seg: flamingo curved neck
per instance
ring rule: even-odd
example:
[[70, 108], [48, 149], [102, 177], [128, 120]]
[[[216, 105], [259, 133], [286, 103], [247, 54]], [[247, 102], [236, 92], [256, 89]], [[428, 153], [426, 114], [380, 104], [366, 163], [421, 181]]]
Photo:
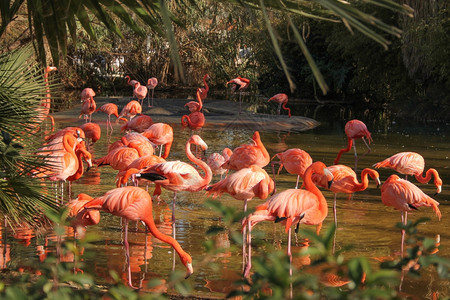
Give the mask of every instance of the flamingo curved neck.
[[200, 111], [202, 109], [203, 103], [199, 93], [197, 93], [197, 101], [199, 102], [199, 106], [198, 111]]
[[188, 125], [190, 126], [192, 124], [189, 116], [187, 115], [183, 115], [181, 119], [182, 126], [188, 126]]
[[358, 191], [362, 191], [366, 189], [367, 189], [369, 182], [369, 178], [368, 180], [369, 174], [373, 179], [375, 176], [375, 175], [372, 170], [368, 169], [364, 169], [361, 174], [361, 183], [359, 183], [355, 184], [355, 192]]
[[348, 143], [346, 148], [340, 150], [334, 162], [335, 165], [338, 164], [339, 161], [341, 157], [341, 155], [345, 152], [351, 151], [350, 150], [353, 144], [353, 139], [348, 137], [347, 140], [348, 138]]
[[259, 136], [258, 136], [254, 141], [257, 147], [261, 150], [263, 155], [266, 160], [270, 161], [270, 156], [267, 150], [261, 140]]
[[304, 177], [304, 183], [305, 189], [311, 192], [317, 196], [319, 205], [319, 210], [326, 215], [328, 212], [328, 206], [325, 198], [323, 195], [314, 183], [313, 184], [312, 177], [313, 169], [310, 168], [306, 170]]
[[210, 183], [212, 178], [212, 172], [210, 168], [205, 162], [200, 159], [199, 159], [192, 154], [190, 147], [191, 147], [191, 143], [189, 141], [186, 145], [185, 151], [187, 156], [191, 161], [197, 165], [204, 171], [205, 175], [202, 179], [202, 185], [206, 185]]
[[207, 76], [206, 75], [203, 77], [203, 81], [205, 88], [206, 92], [210, 91], [209, 90], [209, 87], [206, 80]]
[[428, 183], [431, 179], [433, 175], [434, 178], [434, 183], [437, 184], [442, 184], [442, 181], [439, 176], [438, 172], [434, 168], [429, 168], [423, 177], [423, 174], [417, 175], [415, 175], [416, 180], [420, 182], [421, 183]]
[[287, 102], [284, 102], [282, 106], [284, 110], [287, 110], [288, 112], [289, 117], [291, 117], [291, 112], [290, 108], [286, 107]]

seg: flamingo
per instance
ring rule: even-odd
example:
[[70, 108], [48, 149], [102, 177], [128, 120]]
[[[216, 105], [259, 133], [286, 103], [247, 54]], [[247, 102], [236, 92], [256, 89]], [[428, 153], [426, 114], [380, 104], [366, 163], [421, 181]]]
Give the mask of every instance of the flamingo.
[[121, 131], [131, 130], [140, 133], [144, 131], [148, 128], [153, 124], [153, 121], [151, 117], [147, 115], [139, 115], [129, 121], [121, 127]]
[[93, 144], [100, 139], [101, 135], [101, 130], [99, 125], [98, 124], [89, 122], [89, 123], [82, 124], [80, 127], [84, 132], [87, 139], [90, 139], [92, 143]]
[[91, 153], [86, 150], [82, 143], [79, 143], [75, 148], [75, 154], [78, 160], [78, 168], [74, 174], [70, 176], [66, 179], [69, 183], [78, 179], [83, 175], [84, 171], [84, 166], [82, 160], [83, 159], [87, 162], [88, 166], [87, 171], [92, 167], [92, 157]]
[[[51, 129], [52, 133], [54, 130], [54, 126], [55, 122], [53, 117], [49, 115], [51, 104], [51, 97], [50, 90], [48, 82], [48, 74], [52, 71], [56, 71], [57, 69], [58, 68], [52, 66], [48, 66], [45, 68], [44, 75], [44, 80], [46, 88], [46, 94], [45, 98], [40, 101], [40, 105], [37, 109], [38, 113], [37, 118], [37, 122], [41, 123], [43, 122], [45, 118], [49, 118], [51, 122]], [[39, 126], [37, 126], [35, 130], [32, 132], [33, 134], [39, 130]]]
[[81, 95], [81, 103], [82, 103], [92, 97], [95, 97], [96, 95], [96, 94], [92, 88], [86, 88], [82, 90]]
[[239, 114], [241, 113], [242, 99], [242, 95], [243, 91], [247, 89], [250, 83], [250, 81], [249, 79], [238, 76], [237, 78], [232, 79], [225, 84], [227, 85], [231, 83], [233, 83], [234, 84], [232, 89], [233, 91], [234, 92], [236, 88], [236, 85], [239, 85], [239, 92], [240, 96], [239, 97], [240, 105], [239, 110]]
[[95, 159], [93, 163], [99, 166], [110, 165], [113, 169], [121, 171], [127, 168], [129, 164], [139, 157], [144, 155], [139, 147], [132, 148], [125, 146], [114, 148], [114, 149], [108, 152], [105, 156], [101, 158]]
[[100, 214], [99, 210], [88, 210], [84, 209], [84, 205], [93, 199], [92, 198], [85, 200], [79, 200], [77, 199], [69, 201], [65, 206], [69, 209], [68, 218], [72, 227], [74, 231], [75, 239], [81, 234], [83, 234], [85, 227], [98, 224], [100, 221]]
[[280, 115], [281, 107], [285, 110], [289, 111], [288, 112], [288, 116], [290, 119], [291, 115], [291, 109], [286, 107], [288, 101], [288, 97], [287, 95], [283, 93], [279, 93], [268, 99], [268, 102], [272, 101], [278, 103], [279, 105], [277, 111], [278, 115]]
[[[333, 185], [328, 189], [334, 193], [334, 200], [333, 204], [334, 222], [337, 227], [336, 204], [336, 197], [337, 193], [352, 194], [356, 192], [363, 191], [367, 188], [369, 183], [368, 179], [369, 175], [376, 183], [378, 188], [381, 184], [378, 172], [372, 169], [368, 168], [363, 169], [361, 173], [361, 182], [358, 182], [357, 176], [355, 172], [349, 167], [344, 165], [333, 165], [326, 168], [334, 175]], [[314, 174], [312, 179], [315, 184], [325, 188], [327, 188], [327, 180], [326, 176]]]
[[[146, 155], [136, 159], [128, 165], [128, 167], [123, 170], [119, 172], [116, 178], [116, 183], [117, 187], [124, 185], [128, 182], [128, 180], [133, 174], [137, 174], [149, 167], [153, 165], [161, 163], [167, 161], [163, 158], [155, 155]], [[160, 195], [160, 188], [158, 188], [154, 195]]]
[[304, 180], [305, 190], [301, 189], [289, 189], [274, 195], [263, 204], [256, 207], [256, 211], [245, 218], [242, 222], [243, 229], [247, 225], [249, 229], [248, 236], [248, 263], [245, 269], [244, 276], [248, 277], [251, 267], [251, 230], [253, 226], [262, 221], [272, 221], [285, 223], [285, 229], [288, 234], [288, 247], [287, 252], [292, 263], [291, 242], [291, 224], [297, 224], [297, 229], [299, 224], [313, 225], [317, 225], [317, 234], [319, 233], [323, 221], [326, 217], [328, 213], [328, 206], [325, 198], [318, 188], [312, 183], [312, 174], [326, 175], [329, 180], [328, 186], [331, 186], [333, 175], [322, 162], [315, 162], [310, 165], [306, 171]]
[[197, 101], [191, 101], [185, 104], [184, 106], [187, 106], [190, 112], [192, 113], [201, 111], [203, 104], [201, 96], [200, 87], [198, 90], [197, 88], [196, 98], [197, 96]]
[[208, 90], [209, 92], [209, 87], [207, 81], [208, 79], [209, 81], [210, 77], [208, 74], [205, 74], [203, 78], [203, 80], [204, 88], [199, 88], [200, 92], [200, 94], [201, 100], [205, 100], [207, 96]]
[[189, 127], [192, 131], [199, 129], [203, 127], [205, 123], [205, 117], [203, 113], [199, 111], [187, 115], [183, 115], [181, 118], [181, 125], [184, 127]]
[[183, 191], [196, 192], [204, 189], [210, 182], [212, 178], [212, 174], [211, 170], [207, 164], [193, 155], [190, 148], [192, 144], [198, 145], [203, 151], [206, 151], [207, 147], [206, 143], [197, 135], [193, 135], [188, 140], [185, 147], [185, 152], [190, 161], [197, 165], [204, 172], [204, 176], [200, 175], [196, 168], [187, 163], [179, 161], [169, 161], [151, 166], [136, 176], [152, 181], [166, 189], [174, 192], [172, 204], [173, 235], [175, 239], [175, 205], [176, 195], [178, 191]]
[[79, 118], [84, 115], [85, 122], [88, 123], [86, 122], [91, 122], [92, 114], [95, 112], [96, 108], [96, 103], [92, 96], [90, 97], [84, 101], [81, 108], [81, 112]]
[[[381, 188], [381, 199], [383, 204], [387, 206], [391, 206], [401, 211], [403, 225], [407, 225], [407, 217], [408, 211], [417, 210], [418, 208], [423, 206], [432, 207], [440, 221], [441, 217], [441, 213], [438, 207], [439, 203], [424, 193], [416, 186], [407, 180], [401, 179], [396, 175], [391, 175], [383, 184]], [[402, 232], [401, 252], [403, 256], [403, 248], [405, 231], [403, 229]]]
[[[185, 252], [177, 241], [171, 237], [160, 232], [156, 226], [153, 218], [152, 209], [152, 200], [150, 195], [144, 190], [138, 187], [124, 187], [113, 189], [107, 192], [102, 196], [94, 199], [85, 204], [85, 209], [100, 209], [107, 212], [125, 219], [125, 239], [124, 237], [127, 259], [129, 263], [129, 246], [127, 232], [128, 220], [137, 221], [142, 221], [148, 228], [151, 234], [158, 239], [170, 245], [178, 254], [182, 263], [186, 266], [187, 272], [185, 278], [187, 278], [193, 273], [192, 260], [191, 256], [186, 252]], [[131, 274], [130, 270], [128, 276], [130, 286], [132, 286], [131, 281]]]
[[[275, 179], [275, 175], [274, 166], [276, 163], [281, 164], [278, 171], [278, 175], [284, 165], [286, 171], [290, 174], [297, 175], [297, 179], [295, 188], [298, 188], [299, 178], [301, 177], [304, 181], [304, 174], [306, 170], [312, 163], [312, 159], [310, 155], [305, 151], [301, 149], [297, 148], [293, 148], [276, 154], [272, 157], [272, 171]], [[279, 158], [278, 162], [273, 160], [275, 157]]]
[[370, 145], [372, 141], [371, 134], [368, 130], [365, 124], [361, 121], [354, 119], [356, 120], [351, 120], [346, 123], [345, 128], [345, 132], [347, 136], [348, 142], [347, 147], [340, 150], [334, 162], [335, 165], [339, 163], [340, 158], [343, 153], [349, 151], [353, 144], [355, 156], [355, 166], [354, 170], [356, 171], [357, 167], [357, 161], [358, 161], [355, 143], [355, 139], [361, 138], [365, 144], [367, 146], [368, 150], [363, 156], [371, 152], [371, 150], [368, 144], [365, 139], [366, 137]]
[[135, 84], [139, 82], [136, 80], [131, 80], [130, 76], [129, 77], [128, 75], [124, 77], [127, 79], [127, 84], [130, 85], [133, 89], [134, 92]]
[[208, 155], [207, 162], [208, 166], [210, 167], [213, 175], [221, 175], [221, 179], [222, 179], [222, 175], [227, 172], [227, 170], [221, 167], [229, 158], [232, 154], [232, 150], [228, 148], [224, 148], [222, 151], [222, 154], [216, 153], [212, 153], [209, 157]]
[[[229, 194], [235, 199], [244, 201], [243, 211], [247, 213], [247, 203], [256, 196], [262, 200], [267, 198], [269, 194], [273, 192], [274, 188], [274, 183], [273, 181], [264, 169], [256, 165], [253, 165], [248, 168], [244, 168], [230, 175], [218, 182], [206, 188], [207, 194], [215, 198], [225, 193]], [[246, 231], [244, 226], [243, 235], [243, 270], [245, 266], [246, 252]]]
[[[170, 151], [173, 140], [173, 129], [170, 125], [163, 123], [155, 123], [143, 132], [141, 134], [150, 140], [154, 145], [160, 145], [160, 151], [159, 155], [166, 160], [169, 155]], [[164, 155], [161, 155], [163, 145], [165, 145]]]
[[153, 107], [153, 102], [154, 90], [155, 88], [158, 84], [158, 79], [155, 77], [151, 77], [153, 78], [149, 78], [147, 82], [147, 88], [153, 92], [151, 92], [152, 98], [151, 104], [150, 106], [148, 96], [147, 97], [148, 103], [148, 107]]
[[128, 102], [122, 110], [120, 114], [118, 119], [116, 120], [116, 124], [118, 123], [120, 118], [124, 116], [127, 117], [129, 117], [131, 119], [137, 115], [142, 113], [142, 107], [138, 101], [133, 100], [129, 102]]
[[144, 136], [138, 133], [132, 132], [125, 135], [119, 140], [115, 142], [109, 146], [108, 151], [109, 152], [118, 147], [125, 146], [137, 149], [139, 149], [140, 153], [142, 153], [143, 154], [139, 156], [152, 155], [154, 154], [154, 149], [152, 143]]
[[117, 116], [116, 117], [118, 120], [119, 118], [118, 109], [116, 104], [112, 103], [106, 103], [96, 110], [97, 113], [98, 111], [106, 113], [108, 116], [107, 122], [106, 124], [108, 129], [108, 125], [111, 130], [112, 133], [113, 129], [111, 122], [111, 115]]
[[252, 137], [253, 143], [251, 144], [245, 144], [233, 150], [233, 154], [230, 156], [229, 160], [225, 162], [222, 166], [222, 168], [234, 170], [237, 170], [248, 167], [254, 164], [264, 168], [270, 161], [270, 157], [260, 138], [260, 135], [258, 131], [255, 131]]
[[146, 86], [142, 86], [138, 81], [134, 86], [134, 90], [133, 94], [139, 101], [142, 108], [143, 102], [143, 98], [144, 100], [147, 95], [147, 93], [148, 91]]
[[405, 174], [407, 180], [407, 175], [413, 175], [417, 181], [423, 184], [427, 183], [431, 180], [431, 176], [435, 177], [434, 178], [434, 183], [437, 189], [436, 194], [440, 193], [442, 189], [442, 181], [440, 177], [438, 172], [433, 167], [427, 170], [424, 177], [423, 174], [425, 166], [425, 162], [423, 157], [419, 154], [414, 152], [400, 152], [384, 160], [373, 165], [373, 167], [378, 168], [388, 168], [393, 169], [401, 174]]

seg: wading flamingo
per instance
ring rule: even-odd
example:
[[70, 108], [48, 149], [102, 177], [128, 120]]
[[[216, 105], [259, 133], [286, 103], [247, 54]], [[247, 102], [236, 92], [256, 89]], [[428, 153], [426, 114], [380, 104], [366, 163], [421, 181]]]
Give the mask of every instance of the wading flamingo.
[[258, 131], [255, 131], [252, 137], [253, 143], [251, 144], [245, 144], [233, 150], [233, 153], [229, 159], [222, 166], [222, 168], [234, 170], [238, 170], [244, 168], [250, 167], [252, 165], [257, 165], [261, 167], [265, 167], [270, 161], [270, 157], [260, 138], [260, 135]]
[[205, 100], [207, 98], [207, 94], [209, 90], [209, 87], [207, 81], [208, 79], [209, 81], [210, 77], [208, 74], [205, 74], [203, 78], [203, 80], [204, 88], [199, 88], [200, 96], [201, 100]]
[[425, 163], [424, 159], [420, 154], [413, 152], [400, 152], [384, 160], [373, 165], [376, 168], [388, 168], [393, 169], [399, 173], [405, 174], [407, 180], [407, 175], [413, 175], [417, 181], [423, 184], [428, 183], [431, 179], [432, 175], [434, 178], [434, 183], [437, 189], [436, 194], [441, 192], [443, 183], [440, 177], [438, 172], [433, 167], [427, 170], [424, 177], [423, 174], [425, 167]]
[[317, 225], [317, 234], [319, 233], [323, 221], [326, 217], [328, 213], [328, 206], [325, 198], [318, 188], [312, 182], [312, 174], [326, 175], [329, 180], [328, 186], [331, 186], [333, 176], [322, 162], [313, 162], [306, 171], [304, 181], [305, 189], [289, 189], [274, 195], [263, 204], [256, 207], [256, 211], [244, 219], [242, 223], [243, 228], [247, 225], [249, 229], [248, 236], [248, 257], [249, 255], [248, 263], [245, 269], [244, 276], [248, 277], [251, 266], [251, 230], [253, 226], [262, 221], [270, 221], [281, 222], [285, 224], [285, 229], [288, 234], [288, 247], [287, 252], [292, 263], [291, 246], [291, 225], [297, 224], [296, 232], [299, 224], [313, 225]]
[[[295, 187], [297, 190], [300, 176], [304, 181], [304, 174], [306, 170], [312, 163], [312, 159], [310, 155], [305, 151], [301, 149], [297, 148], [293, 148], [276, 154], [272, 157], [272, 163], [271, 162], [272, 167], [273, 177], [275, 177], [274, 165], [278, 163], [280, 166], [278, 171], [278, 175], [284, 166], [287, 172], [293, 175], [297, 175], [296, 185]], [[275, 157], [279, 158], [279, 161], [273, 161]], [[276, 185], [276, 180], [274, 184]], [[276, 193], [276, 186], [275, 190]]]
[[203, 106], [203, 104], [200, 93], [200, 89], [197, 89], [196, 98], [197, 96], [197, 101], [191, 101], [185, 104], [184, 106], [187, 106], [189, 111], [192, 113], [196, 112], [200, 112]]
[[90, 139], [92, 143], [93, 144], [100, 139], [101, 135], [101, 129], [99, 125], [98, 124], [89, 122], [90, 123], [87, 123], [80, 125], [80, 128], [84, 131], [86, 139]]
[[225, 169], [221, 167], [229, 158], [232, 154], [232, 150], [228, 148], [224, 148], [222, 151], [222, 154], [217, 153], [213, 153], [207, 157], [207, 163], [211, 169], [213, 175], [220, 175], [222, 180], [222, 175], [227, 172], [227, 169]]
[[272, 101], [278, 103], [279, 105], [277, 111], [278, 115], [280, 115], [281, 107], [285, 110], [289, 111], [288, 112], [288, 116], [290, 119], [291, 115], [291, 111], [289, 107], [288, 109], [286, 106], [288, 102], [288, 97], [287, 95], [283, 93], [279, 93], [268, 99], [268, 102]]
[[72, 227], [74, 231], [74, 238], [82, 237], [84, 234], [86, 226], [97, 225], [100, 221], [100, 210], [87, 210], [83, 208], [85, 204], [92, 200], [92, 198], [85, 200], [79, 200], [77, 199], [69, 201], [66, 205], [69, 209], [68, 218]]
[[[144, 170], [152, 166], [166, 161], [164, 158], [154, 155], [148, 155], [137, 158], [133, 162], [129, 164], [127, 168], [119, 172], [116, 178], [116, 183], [117, 187], [126, 186], [128, 180], [132, 175], [140, 173]], [[153, 195], [161, 195], [160, 188], [156, 188]], [[137, 182], [137, 178], [133, 178], [134, 183], [137, 187]]]
[[138, 101], [133, 100], [129, 102], [123, 107], [118, 119], [116, 120], [116, 124], [119, 122], [120, 118], [125, 116], [130, 118], [130, 120], [137, 115], [141, 114], [142, 112], [142, 107]]
[[[125, 235], [124, 242], [126, 250], [127, 259], [129, 263], [129, 246], [127, 234], [128, 220], [135, 221], [141, 221], [145, 224], [152, 235], [156, 238], [170, 245], [178, 254], [182, 263], [186, 266], [187, 272], [185, 278], [187, 278], [193, 273], [192, 260], [191, 256], [186, 252], [185, 252], [177, 241], [171, 237], [160, 232], [156, 226], [153, 218], [152, 209], [152, 200], [150, 195], [144, 190], [138, 187], [124, 187], [120, 188], [116, 188], [107, 192], [103, 196], [98, 197], [87, 203], [83, 206], [88, 209], [100, 209], [107, 212], [125, 219]], [[129, 285], [132, 287], [130, 269], [129, 271], [128, 277], [129, 281]]]
[[368, 144], [365, 139], [366, 137], [370, 145], [372, 141], [371, 134], [368, 130], [365, 124], [361, 121], [354, 119], [356, 120], [351, 120], [346, 123], [345, 127], [345, 131], [347, 138], [348, 142], [347, 147], [340, 150], [334, 162], [335, 165], [339, 163], [340, 158], [343, 153], [350, 151], [353, 144], [355, 156], [355, 167], [354, 169], [356, 173], [357, 167], [357, 163], [358, 159], [356, 150], [355, 139], [361, 138], [367, 147], [368, 151], [362, 155], [363, 156], [371, 152], [371, 150]]
[[83, 159], [85, 160], [88, 165], [87, 172], [92, 166], [92, 157], [91, 153], [86, 150], [82, 143], [78, 143], [76, 147], [75, 148], [75, 154], [78, 160], [78, 168], [76, 172], [65, 180], [69, 181], [69, 185], [72, 181], [74, 181], [80, 178], [84, 174], [84, 170]]
[[98, 111], [106, 113], [108, 116], [106, 124], [108, 130], [108, 128], [110, 128], [112, 133], [113, 129], [111, 121], [111, 115], [114, 115], [118, 120], [119, 118], [118, 109], [116, 104], [112, 103], [106, 103], [96, 110], [97, 113]]
[[204, 126], [205, 122], [205, 117], [203, 113], [199, 111], [187, 115], [183, 115], [181, 118], [181, 125], [184, 127], [188, 127], [193, 131], [199, 129], [200, 129]]
[[[416, 186], [407, 180], [401, 179], [396, 175], [391, 175], [383, 184], [381, 188], [381, 199], [383, 204], [387, 206], [391, 206], [400, 211], [402, 216], [402, 222], [405, 226], [407, 223], [407, 212], [415, 210], [422, 206], [432, 207], [440, 221], [441, 217], [441, 213], [438, 207], [439, 203], [424, 193]], [[403, 257], [403, 248], [405, 231], [402, 230], [401, 253]]]
[[207, 151], [207, 144], [197, 135], [193, 135], [188, 140], [185, 147], [186, 156], [204, 172], [204, 176], [201, 176], [195, 167], [187, 163], [179, 161], [169, 161], [154, 165], [148, 168], [136, 176], [152, 181], [166, 189], [174, 192], [172, 207], [173, 235], [175, 239], [175, 204], [177, 192], [182, 191], [197, 192], [203, 190], [210, 182], [212, 178], [212, 174], [211, 170], [207, 164], [193, 155], [191, 151], [191, 144], [194, 144], [200, 147], [203, 151]]
[[125, 146], [115, 148], [108, 152], [105, 156], [101, 158], [95, 159], [93, 163], [99, 166], [109, 165], [116, 170], [121, 171], [125, 169], [136, 159], [144, 155], [138, 146], [134, 148]]
[[153, 121], [151, 117], [147, 115], [139, 115], [130, 120], [125, 124], [121, 127], [121, 131], [131, 130], [140, 133], [144, 131], [150, 127], [153, 123]]
[[91, 98], [96, 96], [96, 94], [92, 88], [84, 88], [81, 93], [81, 103], [82, 103], [87, 100]]
[[[248, 168], [244, 168], [229, 175], [220, 181], [206, 188], [207, 194], [215, 198], [225, 193], [229, 194], [235, 199], [244, 201], [244, 205], [243, 209], [246, 213], [248, 201], [256, 197], [257, 197], [263, 200], [267, 198], [269, 194], [273, 192], [274, 188], [274, 183], [265, 170], [258, 166], [253, 165]], [[246, 244], [250, 243], [249, 237], [246, 236], [246, 229], [244, 226], [243, 233], [243, 271], [245, 267], [246, 257]]]
[[226, 83], [226, 85], [231, 84], [233, 84], [232, 89], [233, 93], [235, 91], [236, 87], [236, 85], [239, 85], [239, 99], [240, 105], [239, 110], [239, 114], [241, 113], [242, 101], [242, 95], [245, 89], [246, 90], [247, 89], [250, 83], [250, 81], [249, 79], [238, 76], [237, 78], [232, 79]]
[[79, 118], [81, 118], [81, 116], [84, 116], [84, 119], [86, 123], [89, 122], [91, 122], [92, 114], [95, 112], [96, 108], [96, 103], [93, 97], [91, 97], [87, 99], [82, 103], [81, 112]]
[[143, 154], [139, 156], [152, 155], [154, 154], [154, 149], [152, 143], [144, 136], [140, 134], [135, 132], [132, 132], [125, 135], [119, 140], [111, 144], [108, 148], [108, 152], [109, 152], [118, 147], [125, 146], [137, 149], [139, 149], [140, 153], [142, 153]]
[[[152, 144], [160, 146], [160, 151], [159, 156], [165, 159], [169, 156], [171, 147], [173, 142], [173, 129], [170, 125], [163, 123], [155, 123], [143, 132], [141, 134], [147, 138]], [[161, 156], [163, 144], [165, 145], [164, 154]]]
[[150, 105], [148, 97], [149, 95], [147, 97], [148, 103], [148, 107], [153, 107], [154, 90], [157, 85], [158, 85], [158, 81], [156, 77], [151, 77], [153, 78], [149, 78], [147, 82], [147, 86], [148, 90], [151, 90], [151, 99], [152, 97], [151, 105]]
[[146, 86], [142, 86], [138, 81], [134, 86], [134, 90], [133, 93], [140, 103], [141, 107], [143, 106], [143, 101], [147, 95], [148, 90]]
[[337, 227], [336, 204], [336, 197], [337, 193], [352, 194], [356, 192], [363, 191], [367, 188], [369, 183], [368, 179], [369, 175], [376, 183], [378, 188], [381, 184], [378, 172], [369, 168], [365, 168], [361, 173], [361, 182], [358, 182], [357, 176], [355, 172], [349, 167], [344, 165], [333, 165], [326, 168], [333, 174], [334, 179], [332, 185], [329, 189], [327, 184], [328, 180], [327, 177], [323, 175], [314, 174], [312, 179], [315, 184], [328, 189], [334, 193], [333, 211], [334, 215], [334, 222]]
[[[49, 115], [50, 110], [51, 106], [51, 97], [50, 90], [48, 82], [48, 74], [52, 71], [58, 70], [57, 69], [57, 68], [52, 66], [48, 66], [45, 68], [44, 75], [44, 80], [46, 88], [46, 93], [45, 98], [40, 101], [40, 104], [37, 109], [38, 112], [37, 117], [37, 122], [41, 123], [45, 120], [43, 119], [49, 118], [51, 122], [51, 130], [53, 133], [54, 129], [54, 125], [55, 123], [53, 117]], [[33, 134], [39, 130], [40, 126], [38, 125], [34, 131], [32, 132]]]

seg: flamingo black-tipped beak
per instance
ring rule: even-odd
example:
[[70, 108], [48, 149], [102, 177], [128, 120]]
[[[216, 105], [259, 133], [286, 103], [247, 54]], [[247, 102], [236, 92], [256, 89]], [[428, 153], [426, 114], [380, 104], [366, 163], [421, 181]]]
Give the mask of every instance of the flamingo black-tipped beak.
[[440, 193], [441, 193], [442, 189], [442, 187], [440, 184], [438, 187], [437, 185], [437, 190], [435, 194], [433, 195], [435, 196]]
[[187, 263], [186, 265], [187, 269], [187, 273], [186, 274], [185, 279], [188, 279], [194, 271], [193, 270], [192, 264], [191, 263]]
[[328, 188], [329, 190], [333, 182], [333, 180], [329, 180], [331, 181], [328, 181]]

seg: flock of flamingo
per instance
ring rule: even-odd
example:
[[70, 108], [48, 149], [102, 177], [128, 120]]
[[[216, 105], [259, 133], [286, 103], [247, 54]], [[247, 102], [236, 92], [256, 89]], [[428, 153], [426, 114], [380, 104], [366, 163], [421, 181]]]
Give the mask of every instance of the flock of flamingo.
[[[234, 149], [224, 148], [221, 154], [215, 153], [202, 160], [198, 150], [205, 150], [209, 147], [198, 134], [192, 134], [185, 144], [185, 155], [191, 163], [169, 160], [170, 151], [173, 141], [173, 128], [167, 123], [153, 123], [150, 116], [142, 114], [142, 104], [150, 89], [153, 106], [153, 91], [157, 83], [157, 78], [150, 78], [146, 87], [127, 76], [128, 82], [133, 88], [133, 94], [138, 100], [132, 100], [124, 107], [119, 115], [116, 104], [108, 103], [97, 109], [94, 98], [95, 92], [87, 87], [81, 94], [82, 105], [80, 117], [84, 116], [86, 123], [79, 127], [67, 127], [47, 137], [40, 151], [43, 158], [52, 168], [45, 168], [34, 175], [62, 183], [79, 179], [83, 173], [83, 159], [89, 166], [108, 166], [118, 171], [116, 180], [117, 187], [97, 197], [81, 194], [75, 199], [63, 204], [70, 208], [71, 223], [78, 233], [86, 226], [100, 223], [100, 210], [123, 218], [127, 256], [129, 260], [127, 234], [129, 221], [142, 221], [153, 236], [171, 245], [178, 254], [187, 271], [186, 278], [193, 273], [192, 258], [180, 245], [176, 238], [175, 221], [176, 194], [181, 191], [196, 192], [204, 191], [215, 199], [225, 193], [243, 202], [243, 211], [247, 210], [248, 201], [256, 197], [267, 201], [242, 220], [243, 247], [242, 252], [242, 266], [244, 276], [249, 276], [251, 269], [251, 233], [254, 226], [261, 221], [271, 221], [283, 224], [288, 235], [288, 253], [291, 257], [291, 230], [294, 225], [296, 232], [300, 224], [316, 225], [318, 234], [328, 211], [327, 201], [318, 186], [332, 191], [335, 195], [333, 209], [336, 226], [336, 193], [350, 194], [368, 189], [369, 177], [379, 186], [381, 182], [377, 171], [370, 168], [362, 169], [360, 182], [356, 174], [358, 158], [354, 140], [362, 139], [368, 150], [364, 155], [370, 152], [371, 134], [364, 123], [358, 120], [350, 120], [345, 127], [348, 142], [347, 147], [339, 151], [333, 165], [328, 167], [322, 162], [313, 160], [307, 152], [297, 148], [278, 153], [271, 157], [262, 142], [258, 131], [254, 132], [251, 143], [242, 145]], [[407, 213], [422, 206], [432, 207], [440, 220], [441, 216], [437, 202], [408, 180], [392, 174], [381, 186], [381, 200], [383, 204], [401, 211], [403, 223], [407, 223]], [[421, 183], [426, 183], [433, 179], [439, 194], [443, 183], [435, 169], [424, 170], [425, 162], [420, 154], [412, 152], [402, 152], [374, 164], [373, 168], [389, 168], [407, 176], [412, 175]], [[88, 149], [100, 138], [100, 126], [91, 122], [91, 115], [96, 112], [108, 113], [106, 131], [113, 130], [111, 115], [126, 122], [121, 128], [126, 134], [109, 145], [107, 155], [94, 159]], [[174, 192], [172, 200], [172, 237], [160, 232], [155, 225], [152, 213], [152, 202], [160, 197], [162, 188]], [[209, 75], [203, 77], [204, 87], [196, 90], [197, 101], [185, 103], [191, 114], [182, 117], [181, 123], [194, 131], [202, 127], [205, 121], [202, 108], [209, 89], [207, 82]], [[284, 167], [288, 173], [297, 176], [295, 188], [276, 191], [275, 163], [280, 165], [278, 172]], [[339, 164], [340, 157], [354, 146], [355, 164], [354, 169]], [[240, 100], [250, 81], [240, 76], [227, 82], [240, 92]], [[279, 103], [278, 114], [282, 106], [291, 115], [290, 110], [286, 108], [287, 98], [286, 94], [278, 94], [268, 100]], [[138, 186], [151, 183], [156, 184], [152, 196], [144, 189]], [[272, 167], [272, 178], [264, 169], [270, 162]], [[220, 180], [212, 184], [213, 176], [220, 176]], [[131, 179], [132, 186], [126, 186]], [[155, 153], [159, 146], [159, 155]], [[301, 177], [302, 185], [298, 187]]]

